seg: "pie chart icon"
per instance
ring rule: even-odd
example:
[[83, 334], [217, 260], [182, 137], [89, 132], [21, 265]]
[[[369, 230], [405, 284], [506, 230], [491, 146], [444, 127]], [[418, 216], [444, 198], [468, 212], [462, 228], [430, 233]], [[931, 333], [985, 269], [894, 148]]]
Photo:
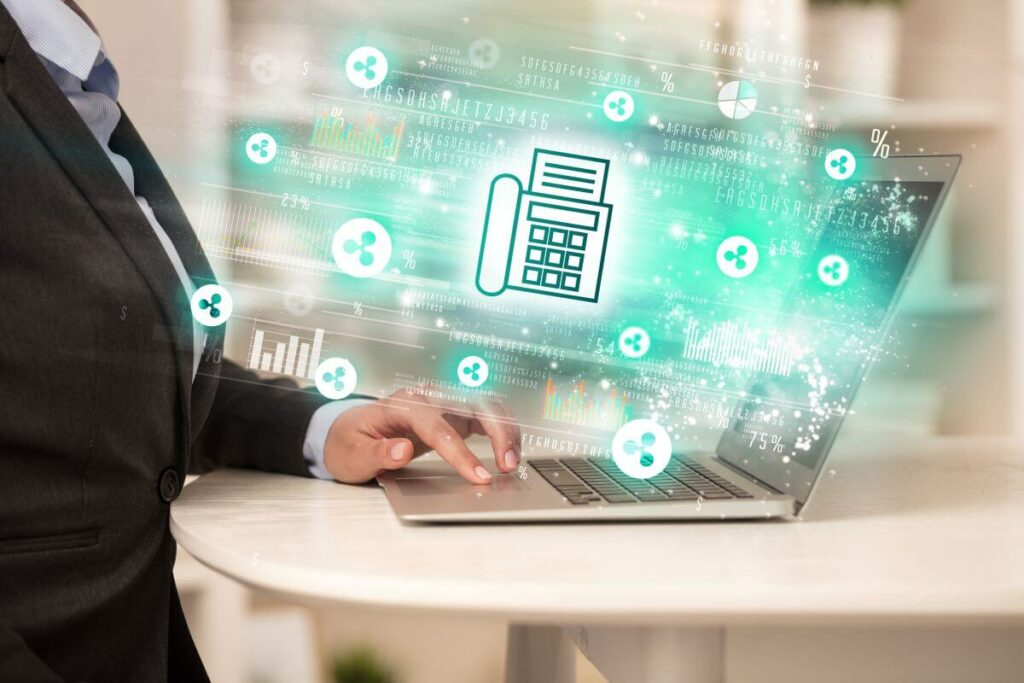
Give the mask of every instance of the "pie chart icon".
[[745, 118], [755, 111], [757, 103], [757, 92], [755, 88], [750, 82], [743, 80], [734, 80], [723, 85], [718, 94], [718, 107], [727, 118], [739, 120]]

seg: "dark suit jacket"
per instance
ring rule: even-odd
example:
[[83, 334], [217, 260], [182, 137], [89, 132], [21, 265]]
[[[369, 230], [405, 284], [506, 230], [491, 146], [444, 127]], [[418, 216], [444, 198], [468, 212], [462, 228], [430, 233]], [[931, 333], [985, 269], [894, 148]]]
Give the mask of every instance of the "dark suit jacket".
[[[185, 474], [227, 464], [309, 476], [301, 451], [308, 420], [323, 399], [283, 384], [269, 385], [219, 357], [223, 332], [213, 334], [194, 383], [191, 316], [181, 283], [145, 216], [89, 130], [53, 81], [4, 8], [0, 9], [0, 681], [190, 681], [207, 679], [183, 618], [172, 575], [176, 547], [168, 528], [169, 504]], [[111, 147], [131, 160], [138, 194], [146, 197], [198, 285], [214, 277], [195, 235], [163, 175], [126, 116], [113, 135]]]

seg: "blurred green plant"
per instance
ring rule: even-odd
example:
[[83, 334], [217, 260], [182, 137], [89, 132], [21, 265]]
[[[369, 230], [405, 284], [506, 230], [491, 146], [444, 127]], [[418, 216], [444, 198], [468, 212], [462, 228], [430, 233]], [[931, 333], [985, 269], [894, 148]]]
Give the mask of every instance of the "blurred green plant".
[[369, 647], [358, 647], [344, 654], [335, 657], [332, 668], [332, 682], [337, 683], [397, 683], [397, 677], [387, 664]]

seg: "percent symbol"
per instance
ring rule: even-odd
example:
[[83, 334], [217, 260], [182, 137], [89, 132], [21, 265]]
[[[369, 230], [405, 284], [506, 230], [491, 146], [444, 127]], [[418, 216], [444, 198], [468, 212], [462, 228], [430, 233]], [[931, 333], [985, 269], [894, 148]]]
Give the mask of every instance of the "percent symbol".
[[663, 71], [660, 76], [660, 80], [662, 84], [662, 92], [673, 93], [674, 91], [674, 87], [673, 74], [667, 71]]
[[885, 141], [889, 131], [874, 128], [871, 133], [870, 140], [875, 146], [873, 153], [873, 156], [885, 159], [889, 158], [890, 145]]
[[353, 302], [353, 309], [354, 315], [359, 316], [363, 316], [363, 307], [362, 302]]
[[405, 249], [403, 252], [403, 256], [405, 267], [409, 270], [414, 270], [416, 267], [415, 251], [411, 249]]

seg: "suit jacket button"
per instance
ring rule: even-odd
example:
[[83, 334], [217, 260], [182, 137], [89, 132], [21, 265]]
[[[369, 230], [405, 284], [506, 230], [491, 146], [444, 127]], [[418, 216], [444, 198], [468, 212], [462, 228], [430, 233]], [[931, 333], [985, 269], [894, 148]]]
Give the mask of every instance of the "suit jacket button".
[[177, 472], [173, 467], [168, 467], [162, 473], [159, 482], [159, 491], [161, 499], [166, 503], [172, 502], [179, 495], [181, 488], [180, 478]]

